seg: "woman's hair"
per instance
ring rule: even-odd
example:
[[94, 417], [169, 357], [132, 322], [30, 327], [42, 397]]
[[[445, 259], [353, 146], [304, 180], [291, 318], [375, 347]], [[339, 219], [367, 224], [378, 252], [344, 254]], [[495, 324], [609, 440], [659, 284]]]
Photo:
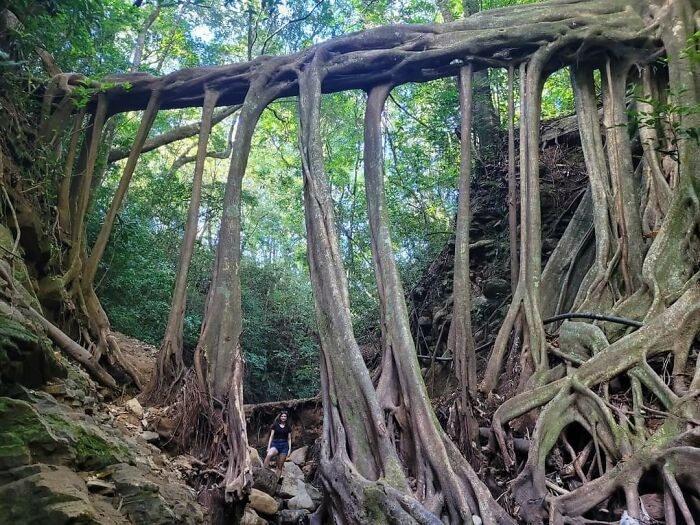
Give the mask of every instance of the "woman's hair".
[[289, 420], [289, 412], [286, 410], [281, 410], [275, 418], [275, 420], [273, 422], [272, 427], [274, 427], [274, 425], [280, 423], [281, 421], [281, 417], [283, 414], [287, 416], [287, 420]]

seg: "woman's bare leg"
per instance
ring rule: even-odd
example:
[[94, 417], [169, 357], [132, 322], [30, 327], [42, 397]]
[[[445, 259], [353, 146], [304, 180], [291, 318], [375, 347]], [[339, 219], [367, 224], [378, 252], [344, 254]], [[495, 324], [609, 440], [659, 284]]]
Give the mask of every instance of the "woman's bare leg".
[[264, 466], [269, 469], [271, 459], [276, 455], [279, 453], [275, 447], [271, 447], [268, 451], [266, 457], [264, 461]]
[[282, 472], [283, 466], [287, 456], [286, 454], [279, 454], [278, 458], [277, 459], [277, 472], [278, 476], [280, 476]]

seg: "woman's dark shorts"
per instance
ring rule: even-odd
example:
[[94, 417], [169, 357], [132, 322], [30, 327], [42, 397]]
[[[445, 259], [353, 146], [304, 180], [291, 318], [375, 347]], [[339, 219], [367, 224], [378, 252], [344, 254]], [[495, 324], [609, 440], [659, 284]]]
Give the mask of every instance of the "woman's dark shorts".
[[275, 448], [278, 452], [280, 454], [287, 455], [289, 451], [289, 445], [287, 440], [273, 440], [271, 446]]

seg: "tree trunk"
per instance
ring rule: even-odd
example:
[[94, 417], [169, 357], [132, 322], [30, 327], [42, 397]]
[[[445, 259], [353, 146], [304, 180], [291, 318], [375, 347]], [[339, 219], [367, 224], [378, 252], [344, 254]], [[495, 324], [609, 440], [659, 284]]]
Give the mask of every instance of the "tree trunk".
[[322, 70], [315, 59], [299, 77], [300, 146], [304, 179], [304, 203], [309, 265], [321, 343], [321, 382], [324, 413], [320, 468], [323, 483], [330, 500], [331, 513], [342, 523], [422, 523], [439, 524], [438, 519], [431, 515], [410, 496], [408, 485], [385, 423], [373, 386], [354, 337], [350, 315], [346, 276], [339, 250], [329, 183], [324, 167], [323, 149], [319, 123], [320, 113]]

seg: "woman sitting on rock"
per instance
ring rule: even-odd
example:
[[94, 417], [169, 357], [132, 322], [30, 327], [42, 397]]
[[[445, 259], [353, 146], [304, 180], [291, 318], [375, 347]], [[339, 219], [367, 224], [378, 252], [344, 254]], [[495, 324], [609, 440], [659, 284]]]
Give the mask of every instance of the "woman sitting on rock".
[[283, 466], [291, 448], [291, 429], [288, 423], [288, 412], [282, 411], [277, 417], [271, 428], [270, 438], [269, 438], [266, 457], [264, 461], [264, 466], [269, 468], [271, 459], [278, 455], [277, 464], [277, 475], [281, 475]]

